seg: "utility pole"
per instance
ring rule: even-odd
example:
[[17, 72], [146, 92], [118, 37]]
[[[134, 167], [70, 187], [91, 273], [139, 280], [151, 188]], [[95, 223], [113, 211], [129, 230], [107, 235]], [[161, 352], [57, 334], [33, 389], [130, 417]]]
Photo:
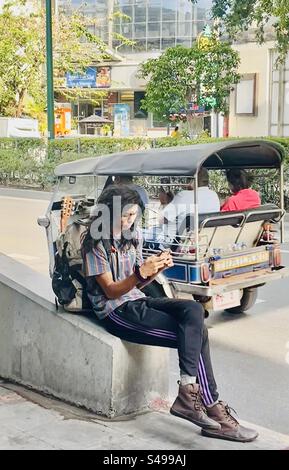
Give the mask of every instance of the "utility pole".
[[54, 139], [55, 135], [54, 128], [54, 97], [53, 74], [53, 56], [52, 33], [52, 0], [46, 0], [46, 64], [47, 86], [47, 114], [48, 132], [48, 136], [49, 140]]

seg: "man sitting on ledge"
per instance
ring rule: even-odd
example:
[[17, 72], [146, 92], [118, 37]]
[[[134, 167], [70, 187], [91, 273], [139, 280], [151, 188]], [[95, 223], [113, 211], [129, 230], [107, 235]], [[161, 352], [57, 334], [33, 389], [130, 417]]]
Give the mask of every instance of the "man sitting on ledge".
[[257, 432], [241, 426], [233, 416], [229, 407], [224, 402], [220, 401], [211, 361], [207, 328], [204, 324], [204, 310], [201, 304], [191, 300], [160, 298], [147, 298], [140, 289], [151, 282], [158, 273], [173, 265], [171, 254], [167, 252], [152, 256], [143, 261], [141, 232], [137, 229], [137, 220], [141, 213], [142, 202], [137, 192], [124, 186], [110, 186], [102, 194], [98, 202], [98, 215], [91, 220], [90, 228], [84, 241], [83, 248], [89, 296], [95, 313], [103, 326], [108, 332], [124, 340], [135, 343], [172, 348], [177, 348], [179, 357], [180, 370], [179, 393], [170, 410], [173, 415], [187, 420], [200, 427], [204, 436], [241, 442], [253, 441], [257, 436]]

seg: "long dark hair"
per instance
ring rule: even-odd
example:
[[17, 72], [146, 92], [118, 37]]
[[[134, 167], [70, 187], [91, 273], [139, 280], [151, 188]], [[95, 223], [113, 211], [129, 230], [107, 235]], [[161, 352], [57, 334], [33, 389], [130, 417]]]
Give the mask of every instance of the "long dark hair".
[[[100, 241], [105, 239], [113, 244], [113, 228], [115, 216], [114, 211], [115, 198], [119, 198], [121, 211], [120, 216], [125, 207], [136, 205], [139, 207], [139, 214], [131, 228], [126, 233], [122, 232], [120, 241], [120, 250], [128, 249], [132, 246], [137, 247], [138, 243], [136, 236], [136, 224], [144, 209], [143, 204], [138, 192], [124, 185], [112, 185], [106, 188], [98, 199], [96, 207], [94, 211], [95, 215], [91, 217], [86, 236], [85, 236], [82, 247], [85, 253], [87, 253], [97, 246]], [[101, 206], [106, 206], [109, 211], [109, 219], [107, 220], [101, 221], [101, 225], [106, 224], [102, 226], [101, 233], [94, 233], [93, 224], [100, 220], [102, 213]]]
[[251, 185], [251, 181], [250, 181], [248, 173], [244, 170], [238, 169], [231, 169], [226, 172], [227, 179], [228, 181], [231, 185], [233, 189], [233, 192], [236, 193], [244, 189], [248, 189]]

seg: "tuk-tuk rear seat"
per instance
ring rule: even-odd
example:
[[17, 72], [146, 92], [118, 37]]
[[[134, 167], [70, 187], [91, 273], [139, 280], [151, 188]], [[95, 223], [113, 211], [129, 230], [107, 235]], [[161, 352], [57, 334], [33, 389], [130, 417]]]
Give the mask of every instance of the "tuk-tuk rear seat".
[[[264, 222], [276, 223], [280, 221], [283, 215], [283, 211], [274, 205], [263, 205], [258, 208], [249, 210], [242, 212], [223, 212], [204, 214], [199, 215], [199, 242], [201, 255], [205, 256], [209, 251], [221, 249], [226, 249], [237, 243], [251, 249], [256, 246], [260, 239], [263, 229]], [[194, 217], [190, 215], [186, 217], [186, 233], [193, 231], [194, 223]], [[183, 232], [182, 236], [186, 235]]]

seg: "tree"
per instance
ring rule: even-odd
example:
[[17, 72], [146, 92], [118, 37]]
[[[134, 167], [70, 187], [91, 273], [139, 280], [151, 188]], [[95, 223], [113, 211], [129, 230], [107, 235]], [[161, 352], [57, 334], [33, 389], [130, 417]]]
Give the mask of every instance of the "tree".
[[[34, 116], [37, 109], [40, 116], [44, 112], [46, 100], [45, 80], [45, 12], [41, 6], [39, 1], [35, 0], [33, 11], [28, 8], [27, 0], [10, 0], [5, 2], [0, 18], [0, 115], [20, 117], [24, 112]], [[56, 91], [76, 100], [84, 96], [96, 103], [104, 96], [105, 92], [101, 90], [65, 90], [63, 84], [66, 71], [82, 72], [89, 66], [110, 58], [111, 54], [106, 45], [100, 38], [90, 32], [91, 21], [95, 21], [84, 16], [78, 9], [69, 16], [60, 13], [53, 18], [54, 70], [54, 82]]]
[[[13, 13], [13, 8], [16, 4], [11, 2], [4, 5], [3, 12], [0, 16], [0, 33], [1, 37], [0, 48], [0, 115], [12, 115], [19, 116], [21, 113], [26, 88], [29, 89], [32, 83], [39, 82], [40, 76], [40, 67], [44, 60], [44, 52], [41, 47], [40, 34], [35, 35], [35, 29], [30, 30], [33, 24], [34, 18], [32, 14], [28, 18], [17, 16]], [[24, 24], [27, 19], [27, 26]], [[19, 2], [19, 6], [23, 2]]]
[[188, 120], [191, 115], [188, 109], [188, 103], [192, 102], [215, 112], [228, 113], [228, 97], [233, 86], [241, 79], [237, 71], [240, 61], [238, 53], [232, 49], [228, 43], [219, 41], [213, 34], [210, 38], [200, 38], [191, 49], [180, 46], [167, 49], [158, 59], [150, 59], [142, 64], [140, 68], [140, 76], [148, 80], [145, 98], [143, 102], [143, 108], [152, 113], [158, 118], [169, 122], [173, 114], [177, 114], [181, 118], [184, 114]]
[[[256, 32], [256, 39], [258, 43], [263, 43], [266, 38], [266, 30], [271, 29], [275, 32], [276, 42], [276, 47], [279, 57], [279, 62], [284, 62], [289, 48], [289, 0], [213, 0], [212, 13], [213, 19], [217, 20], [217, 24], [224, 32], [228, 34], [231, 39], [235, 39], [237, 35], [241, 31], [246, 31], [251, 27], [255, 28]], [[198, 0], [189, 0], [193, 3], [198, 3]]]

